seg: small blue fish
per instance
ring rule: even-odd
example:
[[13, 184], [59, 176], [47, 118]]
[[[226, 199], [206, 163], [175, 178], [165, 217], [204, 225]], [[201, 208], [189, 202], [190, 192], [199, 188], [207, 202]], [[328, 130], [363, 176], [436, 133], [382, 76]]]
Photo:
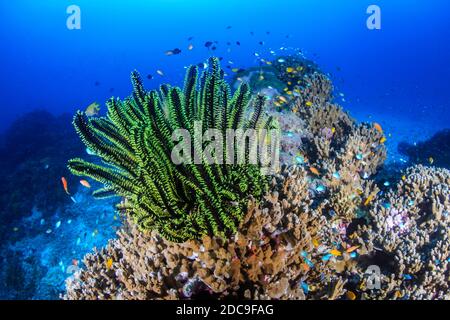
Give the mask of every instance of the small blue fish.
[[413, 206], [414, 205], [414, 201], [412, 200], [411, 199], [408, 203], [409, 206]]
[[303, 251], [299, 254], [303, 257], [307, 257], [307, 252], [305, 251]]
[[322, 257], [322, 261], [328, 261], [332, 256], [332, 254], [326, 254], [326, 255]]
[[56, 230], [57, 229], [61, 226], [61, 221], [58, 221], [55, 226]]
[[387, 180], [386, 183], [385, 181], [383, 185], [387, 187], [391, 185], [390, 184]]
[[313, 268], [314, 267], [314, 263], [310, 260], [307, 258], [305, 258], [305, 261], [310, 268]]
[[391, 205], [390, 203], [384, 203], [383, 205], [386, 209], [390, 209]]
[[326, 187], [322, 185], [318, 185], [316, 188], [316, 191], [319, 192], [324, 192], [326, 189]]
[[299, 164], [304, 164], [304, 158], [301, 156], [296, 156], [296, 162]]
[[403, 278], [406, 280], [411, 280], [412, 278], [412, 276], [408, 274], [404, 274]]
[[357, 253], [356, 252], [352, 252], [351, 254], [350, 252], [350, 257], [352, 258], [356, 258], [357, 257]]
[[363, 159], [363, 155], [359, 153], [359, 154], [356, 155], [356, 159], [358, 160], [362, 160]]
[[309, 290], [309, 288], [308, 284], [302, 281], [301, 280], [300, 285], [303, 290], [305, 294], [308, 294]]
[[287, 132], [287, 136], [289, 137], [293, 137], [293, 133], [291, 132]]
[[332, 176], [336, 179], [340, 179], [341, 177], [339, 173], [340, 172], [334, 172]]

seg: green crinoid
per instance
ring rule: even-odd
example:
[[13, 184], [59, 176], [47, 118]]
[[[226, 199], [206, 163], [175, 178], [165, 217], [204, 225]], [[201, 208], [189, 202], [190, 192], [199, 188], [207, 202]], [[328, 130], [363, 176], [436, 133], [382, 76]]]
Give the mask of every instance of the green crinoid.
[[[171, 156], [176, 144], [171, 137], [175, 129], [186, 129], [192, 138], [194, 134], [194, 121], [201, 121], [202, 133], [211, 128], [217, 129], [225, 136], [228, 129], [272, 128], [273, 119], [264, 117], [262, 109], [266, 100], [260, 96], [252, 98], [249, 86], [243, 82], [232, 96], [217, 58], [210, 58], [208, 68], [200, 75], [196, 65], [188, 68], [183, 89], [163, 84], [159, 90], [145, 91], [138, 72], [132, 72], [133, 96], [122, 101], [112, 98], [107, 102], [108, 112], [106, 117], [89, 118], [80, 110], [74, 117], [74, 125], [84, 144], [103, 160], [103, 165], [88, 162], [79, 158], [70, 160], [68, 166], [72, 174], [90, 177], [104, 184], [103, 188], [94, 192], [95, 197], [121, 196], [125, 198], [127, 205], [122, 207], [142, 230], [156, 230], [167, 239], [177, 242], [200, 238], [205, 235], [223, 236], [236, 231], [244, 215], [249, 196], [261, 197], [267, 186], [267, 179], [261, 172], [258, 164], [242, 163], [226, 164], [206, 162], [204, 156], [199, 163], [187, 163], [175, 164]], [[194, 142], [191, 151], [204, 150], [205, 143]], [[223, 138], [223, 153], [234, 155], [236, 150], [229, 150]], [[249, 114], [249, 105], [253, 106], [253, 112]], [[248, 149], [244, 155], [248, 157]]]

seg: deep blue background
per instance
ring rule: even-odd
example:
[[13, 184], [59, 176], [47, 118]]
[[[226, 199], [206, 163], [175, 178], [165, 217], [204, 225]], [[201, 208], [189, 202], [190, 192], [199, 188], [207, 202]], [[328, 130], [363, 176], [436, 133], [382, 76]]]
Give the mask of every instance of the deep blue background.
[[[450, 83], [450, 20], [448, 16], [450, 5], [449, 0], [320, 0], [257, 1], [241, 0], [133, 0], [129, 1], [107, 0], [0, 0], [0, 106], [2, 111], [0, 130], [4, 129], [17, 115], [38, 108], [45, 108], [55, 113], [70, 112], [84, 108], [93, 101], [103, 102], [112, 95], [123, 97], [130, 93], [129, 72], [136, 68], [144, 75], [151, 73], [156, 79], [146, 82], [149, 88], [154, 87], [161, 81], [181, 83], [184, 72], [183, 66], [201, 61], [212, 54], [203, 45], [206, 40], [219, 40], [218, 50], [214, 54], [234, 61], [240, 68], [255, 62], [254, 51], [269, 57], [269, 50], [285, 46], [302, 48], [308, 57], [315, 59], [325, 71], [332, 74], [339, 91], [345, 92], [347, 101], [344, 105], [354, 112], [368, 114], [372, 112], [401, 118], [418, 120], [428, 125], [435, 122], [437, 127], [446, 127], [449, 119]], [[369, 31], [366, 27], [366, 8], [371, 4], [378, 4], [382, 10], [382, 31]], [[70, 31], [66, 27], [66, 7], [71, 4], [78, 4], [82, 11], [82, 29]], [[181, 55], [167, 57], [163, 51], [176, 47], [183, 50]], [[240, 41], [242, 46], [231, 45], [232, 51], [227, 53], [226, 41]], [[186, 51], [189, 36], [193, 36], [194, 51]], [[158, 68], [165, 72], [164, 79], [155, 74]], [[259, 46], [258, 41], [266, 41], [264, 46]]]

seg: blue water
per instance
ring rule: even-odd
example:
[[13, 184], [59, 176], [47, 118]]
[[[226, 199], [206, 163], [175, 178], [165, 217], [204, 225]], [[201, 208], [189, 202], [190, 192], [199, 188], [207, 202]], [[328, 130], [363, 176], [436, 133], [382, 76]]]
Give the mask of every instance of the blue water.
[[[150, 90], [161, 83], [182, 84], [185, 66], [201, 62], [211, 55], [223, 57], [223, 62], [233, 61], [235, 67], [247, 67], [258, 63], [254, 53], [270, 58], [270, 50], [280, 52], [281, 47], [301, 49], [307, 57], [317, 62], [322, 70], [330, 74], [338, 92], [345, 94], [345, 101], [338, 101], [360, 121], [375, 120], [382, 124], [389, 135], [390, 161], [400, 161], [396, 149], [398, 141], [406, 140], [412, 143], [428, 138], [438, 131], [449, 127], [450, 113], [450, 20], [448, 16], [450, 5], [449, 0], [320, 0], [255, 1], [235, 0], [135, 0], [126, 2], [115, 0], [20, 0], [16, 1], [0, 0], [0, 102], [2, 113], [0, 120], [0, 132], [4, 131], [20, 116], [37, 109], [45, 110], [55, 115], [74, 112], [96, 101], [102, 104], [111, 96], [127, 97], [130, 93], [129, 73], [136, 68], [145, 77], [150, 73], [154, 78], [145, 82]], [[109, 231], [93, 238], [84, 249], [70, 250], [62, 256], [54, 257], [52, 263], [42, 258], [43, 268], [37, 277], [43, 278], [60, 267], [60, 262], [67, 266], [73, 258], [79, 259], [94, 246], [102, 246], [114, 233]], [[73, 242], [84, 232], [93, 233], [95, 219], [87, 208], [77, 225], [64, 233]], [[366, 8], [373, 3], [380, 6], [382, 13], [382, 30], [369, 30], [366, 26]], [[68, 30], [66, 26], [66, 8], [74, 3], [81, 8], [81, 30]], [[25, 241], [36, 240], [42, 230], [32, 234], [12, 235], [6, 244], [16, 250]], [[57, 293], [27, 288], [17, 296], [26, 298], [55, 298]], [[112, 203], [101, 203], [107, 212], [105, 224], [114, 224]], [[32, 216], [32, 210], [16, 213], [16, 224], [21, 227], [20, 219]], [[37, 241], [35, 247], [54, 245], [55, 252], [61, 250], [60, 243]], [[216, 52], [209, 50], [203, 45], [207, 41], [218, 41]], [[166, 56], [164, 51], [176, 48], [183, 50], [180, 55]], [[8, 297], [8, 287], [0, 287], [0, 297]], [[56, 212], [49, 214], [51, 223], [55, 223]], [[54, 179], [58, 185], [60, 176], [44, 178]], [[191, 42], [195, 48], [191, 51], [186, 49]], [[8, 157], [10, 149], [2, 153], [2, 157]], [[156, 70], [163, 70], [164, 76], [157, 75]], [[56, 276], [60, 288], [62, 275]], [[73, 206], [69, 200], [64, 211]]]

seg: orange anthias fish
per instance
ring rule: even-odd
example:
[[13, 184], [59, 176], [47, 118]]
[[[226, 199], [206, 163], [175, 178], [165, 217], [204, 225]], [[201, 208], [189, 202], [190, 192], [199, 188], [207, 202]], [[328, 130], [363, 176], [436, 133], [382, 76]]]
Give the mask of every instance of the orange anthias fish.
[[65, 177], [62, 177], [61, 180], [64, 190], [69, 196], [70, 194], [68, 190], [68, 185], [67, 181]]
[[373, 125], [376, 130], [381, 133], [383, 133], [383, 129], [382, 129], [381, 125], [375, 122]]
[[77, 259], [72, 259], [72, 265], [77, 266], [78, 266], [79, 262]]
[[88, 181], [84, 180], [80, 180], [80, 184], [85, 187], [87, 188], [91, 188], [91, 186]]
[[347, 291], [346, 295], [349, 300], [354, 300], [356, 299], [356, 295], [355, 293], [351, 291]]
[[358, 249], [360, 246], [359, 245], [357, 246], [353, 246], [347, 249], [346, 252], [349, 253], [350, 253]]
[[311, 167], [309, 168], [312, 173], [318, 176], [320, 175], [320, 173], [317, 168], [313, 167]]

